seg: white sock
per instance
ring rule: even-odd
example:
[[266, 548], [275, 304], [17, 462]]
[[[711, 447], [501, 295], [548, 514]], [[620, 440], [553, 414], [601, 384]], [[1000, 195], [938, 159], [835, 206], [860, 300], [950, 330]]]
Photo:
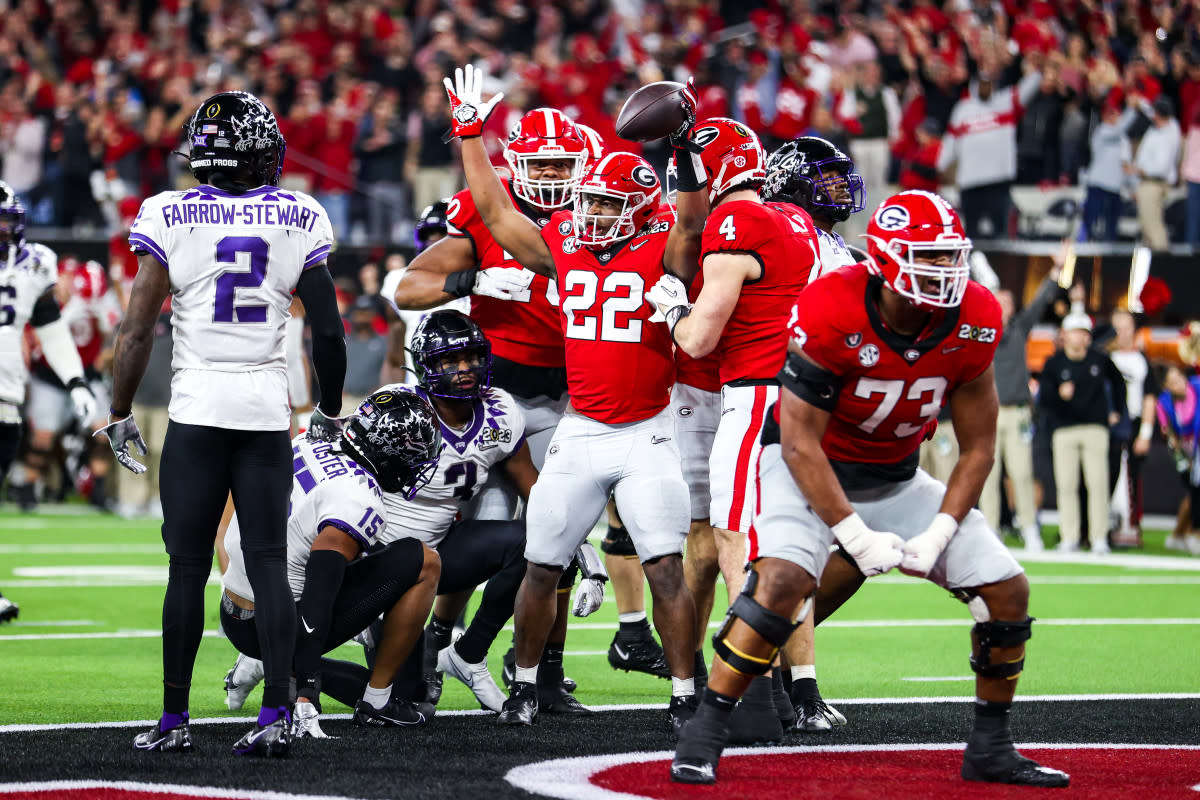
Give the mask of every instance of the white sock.
[[672, 696], [677, 697], [695, 695], [695, 685], [694, 678], [678, 678], [673, 676], [671, 679], [672, 683]]
[[538, 665], [531, 667], [522, 667], [518, 665], [515, 668], [514, 682], [536, 683], [537, 679]]
[[390, 683], [387, 687], [381, 689], [377, 689], [368, 685], [364, 691], [363, 700], [377, 710], [382, 709], [386, 706], [389, 701], [392, 690]]
[[790, 671], [791, 679], [795, 681], [803, 679], [816, 679], [816, 672], [815, 665], [802, 665], [800, 666], [791, 666]]
[[618, 615], [619, 623], [635, 623], [647, 619], [646, 611], [622, 613]]

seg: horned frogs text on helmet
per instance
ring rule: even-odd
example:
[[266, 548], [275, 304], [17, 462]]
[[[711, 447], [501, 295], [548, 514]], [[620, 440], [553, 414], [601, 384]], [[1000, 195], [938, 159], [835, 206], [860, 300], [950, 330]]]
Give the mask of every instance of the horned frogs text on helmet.
[[450, 198], [443, 198], [427, 207], [423, 210], [415, 227], [414, 236], [417, 254], [431, 244], [430, 238], [437, 233], [445, 235], [448, 228], [448, 210], [450, 202]]
[[786, 202], [798, 205], [813, 216], [827, 218], [835, 223], [845, 221], [851, 214], [863, 210], [865, 201], [865, 191], [862, 177], [855, 172], [852, 159], [830, 142], [820, 137], [799, 137], [780, 146], [769, 158], [766, 165], [766, 179], [761, 192], [763, 200]]
[[375, 476], [384, 492], [399, 494], [410, 501], [432, 476], [442, 449], [440, 427], [434, 411], [427, 401], [411, 392], [380, 390], [367, 397], [343, 427], [341, 448]]
[[[419, 322], [412, 336], [410, 349], [419, 383], [430, 395], [453, 399], [472, 399], [480, 397], [490, 386], [492, 361], [490, 344], [482, 330], [474, 320], [458, 311], [444, 309], [431, 312]], [[464, 370], [459, 370], [464, 358], [472, 365]]]
[[189, 165], [197, 180], [236, 194], [265, 185], [276, 185], [281, 174], [286, 144], [273, 114], [261, 100], [246, 91], [217, 93], [201, 103], [184, 129], [191, 146]]
[[956, 211], [944, 198], [931, 192], [912, 190], [896, 194], [883, 201], [873, 214], [867, 229], [868, 251], [868, 268], [882, 278], [887, 287], [919, 306], [947, 308], [959, 305], [966, 291], [970, 270], [967, 258], [972, 246]]
[[11, 263], [24, 245], [26, 212], [15, 191], [6, 183], [0, 181], [0, 249], [0, 259]]

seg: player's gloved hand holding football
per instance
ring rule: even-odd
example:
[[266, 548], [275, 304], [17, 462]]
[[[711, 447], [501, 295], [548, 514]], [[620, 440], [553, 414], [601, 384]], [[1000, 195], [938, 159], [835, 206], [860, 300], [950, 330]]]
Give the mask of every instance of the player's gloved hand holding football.
[[696, 122], [697, 94], [694, 78], [689, 77], [682, 94], [681, 103], [684, 119], [678, 128], [668, 136], [668, 143], [675, 149], [698, 154], [703, 152], [703, 148], [689, 137]]
[[836, 539], [853, 559], [864, 576], [869, 577], [886, 573], [900, 564], [904, 555], [904, 540], [894, 533], [877, 531], [870, 529], [857, 513], [853, 513], [831, 528]]
[[444, 78], [444, 84], [450, 101], [452, 118], [451, 135], [456, 137], [465, 138], [481, 135], [483, 127], [495, 106], [503, 97], [503, 93], [498, 93], [485, 103], [482, 99], [482, 90], [486, 75], [484, 70], [468, 63], [465, 68], [456, 68], [453, 83], [449, 77]]
[[74, 413], [81, 426], [87, 426], [95, 416], [97, 409], [97, 400], [91, 389], [82, 377], [75, 377], [67, 384]]
[[325, 414], [318, 405], [312, 412], [306, 432], [306, 439], [311, 442], [331, 442], [337, 439], [341, 433], [344, 419], [336, 416], [332, 417]]
[[604, 583], [601, 579], [589, 578], [581, 581], [576, 591], [572, 612], [575, 617], [586, 617], [599, 609], [604, 599]]
[[959, 527], [958, 522], [950, 514], [938, 513], [925, 531], [909, 540], [903, 546], [904, 556], [899, 566], [902, 573], [919, 577], [926, 577]]
[[667, 321], [669, 326], [673, 331], [674, 325], [683, 314], [685, 310], [690, 310], [691, 306], [688, 301], [686, 287], [680, 279], [671, 274], [664, 274], [644, 296], [655, 308], [655, 312], [649, 319], [654, 322]]
[[92, 438], [97, 438], [103, 436], [107, 438], [117, 460], [121, 465], [135, 474], [141, 474], [146, 472], [146, 467], [134, 459], [128, 450], [131, 444], [139, 451], [139, 455], [145, 456], [148, 452], [148, 448], [142, 437], [132, 413], [120, 419], [113, 420], [111, 414], [108, 424], [94, 433]]

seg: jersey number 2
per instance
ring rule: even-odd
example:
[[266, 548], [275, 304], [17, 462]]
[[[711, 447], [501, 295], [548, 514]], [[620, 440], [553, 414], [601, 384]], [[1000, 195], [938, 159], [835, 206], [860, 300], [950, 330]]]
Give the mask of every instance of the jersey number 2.
[[229, 236], [221, 239], [216, 243], [215, 260], [218, 265], [230, 265], [235, 268], [225, 270], [217, 277], [213, 316], [213, 321], [227, 323], [265, 323], [267, 319], [267, 305], [236, 305], [236, 290], [240, 288], [259, 288], [264, 281], [269, 260], [269, 245], [263, 238], [255, 236]]
[[857, 426], [868, 433], [873, 433], [895, 408], [903, 394], [910, 401], [922, 401], [927, 393], [930, 397], [929, 402], [923, 402], [918, 411], [922, 424], [915, 425], [908, 422], [897, 423], [893, 434], [898, 438], [905, 438], [920, 432], [927, 423], [936, 418], [941, 409], [943, 397], [949, 383], [943, 376], [919, 378], [912, 382], [905, 393], [906, 382], [902, 380], [886, 380], [861, 377], [854, 388], [854, 396], [864, 399], [883, 394], [883, 399], [873, 413]]
[[[623, 325], [618, 322], [618, 314], [632, 314], [637, 312], [643, 304], [644, 280], [640, 274], [633, 272], [614, 272], [607, 275], [601, 285], [597, 274], [586, 270], [570, 270], [563, 279], [564, 290], [570, 292], [577, 288], [583, 290], [578, 294], [571, 294], [562, 299], [561, 308], [566, 317], [566, 337], [579, 340], [636, 343], [641, 341], [642, 319], [626, 318]], [[597, 302], [598, 289], [607, 295], [600, 304], [600, 318], [591, 313]]]

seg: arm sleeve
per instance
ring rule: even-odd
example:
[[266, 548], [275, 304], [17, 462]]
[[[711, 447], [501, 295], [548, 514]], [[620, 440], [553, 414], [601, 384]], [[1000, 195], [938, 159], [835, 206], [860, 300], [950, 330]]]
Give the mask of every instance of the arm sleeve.
[[29, 321], [30, 325], [37, 329], [61, 319], [61, 311], [57, 302], [54, 298], [52, 290], [48, 289], [36, 299]]
[[297, 293], [305, 307], [306, 316], [312, 329], [312, 357], [314, 369], [321, 392], [322, 412], [336, 416], [341, 411], [341, 400], [346, 368], [346, 349], [343, 324], [337, 308], [334, 285], [327, 267], [321, 265], [304, 271], [297, 285]]
[[47, 324], [34, 329], [41, 346], [46, 362], [64, 384], [69, 384], [74, 380], [83, 379], [83, 366], [69, 328], [65, 320], [60, 317]]
[[305, 679], [316, 674], [319, 670], [320, 660], [332, 620], [334, 602], [342, 585], [348, 561], [340, 552], [333, 550], [317, 550], [310, 553], [305, 569], [305, 586], [296, 607], [302, 622], [298, 627], [294, 663], [298, 683], [302, 685]]

